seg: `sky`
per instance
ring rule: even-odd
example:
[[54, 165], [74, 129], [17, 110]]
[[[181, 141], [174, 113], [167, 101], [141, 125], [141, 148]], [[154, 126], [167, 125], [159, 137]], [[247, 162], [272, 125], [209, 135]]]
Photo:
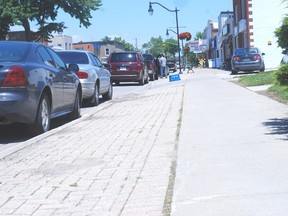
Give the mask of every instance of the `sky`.
[[[143, 43], [149, 42], [152, 37], [157, 37], [161, 36], [164, 40], [169, 38], [166, 35], [166, 29], [169, 28], [176, 32], [176, 13], [167, 11], [159, 5], [155, 4], [152, 5], [154, 12], [152, 16], [148, 14], [149, 0], [102, 0], [102, 6], [97, 10], [91, 13], [92, 17], [89, 21], [93, 24], [87, 28], [83, 27], [79, 28], [79, 21], [67, 14], [61, 11], [58, 14], [57, 22], [64, 22], [67, 29], [64, 30], [63, 34], [73, 37], [73, 43], [94, 41], [100, 41], [106, 36], [110, 37], [113, 39], [115, 36], [120, 37], [129, 43], [133, 44], [133, 46], [141, 49]], [[233, 0], [203, 0], [199, 1], [193, 0], [158, 0], [156, 1], [171, 10], [178, 10], [178, 17], [179, 33], [186, 32], [190, 32], [193, 38], [197, 32], [203, 32], [210, 18], [214, 22], [218, 22], [218, 17], [221, 11], [232, 11], [233, 4]], [[169, 30], [169, 37], [177, 39], [176, 34]]]

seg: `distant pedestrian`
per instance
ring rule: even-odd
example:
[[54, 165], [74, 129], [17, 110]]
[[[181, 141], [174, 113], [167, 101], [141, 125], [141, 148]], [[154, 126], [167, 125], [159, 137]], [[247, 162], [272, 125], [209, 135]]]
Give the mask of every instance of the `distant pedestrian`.
[[163, 75], [166, 79], [167, 78], [166, 69], [166, 59], [164, 55], [162, 54], [159, 60], [160, 62], [160, 78], [163, 78]]

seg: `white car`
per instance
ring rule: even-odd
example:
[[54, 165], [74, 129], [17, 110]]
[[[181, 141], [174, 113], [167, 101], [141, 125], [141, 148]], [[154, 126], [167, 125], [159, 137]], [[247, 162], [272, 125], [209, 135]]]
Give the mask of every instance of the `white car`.
[[82, 85], [82, 94], [83, 100], [85, 100], [91, 105], [96, 107], [99, 103], [99, 96], [102, 95], [103, 100], [112, 100], [113, 88], [110, 72], [105, 68], [101, 62], [92, 52], [80, 50], [64, 50], [62, 51], [57, 51], [57, 53], [66, 64], [70, 64], [73, 63], [79, 65], [79, 71], [76, 73], [79, 78]]

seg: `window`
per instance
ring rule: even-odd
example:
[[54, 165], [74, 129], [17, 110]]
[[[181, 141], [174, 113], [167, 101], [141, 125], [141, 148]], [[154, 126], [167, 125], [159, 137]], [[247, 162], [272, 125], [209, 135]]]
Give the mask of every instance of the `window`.
[[55, 65], [52, 58], [51, 57], [47, 51], [47, 50], [42, 46], [38, 48], [37, 51], [38, 60], [43, 62], [47, 65], [53, 67], [55, 67]]
[[110, 50], [111, 49], [107, 48], [105, 50], [105, 55], [108, 56], [109, 56], [110, 52]]
[[88, 64], [89, 62], [88, 58], [86, 54], [87, 53], [81, 52], [65, 51], [59, 51], [58, 54], [66, 64], [72, 64], [70, 63], [79, 64]]
[[90, 58], [91, 58], [94, 65], [98, 67], [101, 67], [102, 66], [101, 63], [96, 56], [91, 53], [89, 53]]
[[52, 49], [48, 48], [47, 49], [47, 50], [54, 60], [55, 67], [60, 69], [60, 68], [64, 69], [62, 68], [66, 69], [66, 65], [65, 64], [61, 59]]
[[137, 62], [136, 57], [136, 53], [112, 53], [111, 60], [109, 61], [114, 62]]

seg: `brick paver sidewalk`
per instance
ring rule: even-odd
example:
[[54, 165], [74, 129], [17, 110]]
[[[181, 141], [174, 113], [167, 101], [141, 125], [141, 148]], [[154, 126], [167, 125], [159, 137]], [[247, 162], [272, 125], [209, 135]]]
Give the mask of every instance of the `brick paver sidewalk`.
[[[171, 194], [167, 193], [171, 173], [171, 168], [176, 159], [177, 141], [181, 115], [184, 81], [151, 88], [144, 94], [132, 94], [128, 97], [110, 101], [110, 105], [98, 112], [83, 117], [62, 130], [49, 136], [45, 136], [33, 144], [19, 151], [0, 160], [0, 215], [31, 215], [36, 216], [43, 215], [47, 216], [52, 215], [101, 215], [105, 216], [114, 215], [140, 215], [158, 216], [164, 214], [162, 210], [169, 206], [171, 199]], [[166, 82], [169, 80], [160, 80], [159, 82]]]

